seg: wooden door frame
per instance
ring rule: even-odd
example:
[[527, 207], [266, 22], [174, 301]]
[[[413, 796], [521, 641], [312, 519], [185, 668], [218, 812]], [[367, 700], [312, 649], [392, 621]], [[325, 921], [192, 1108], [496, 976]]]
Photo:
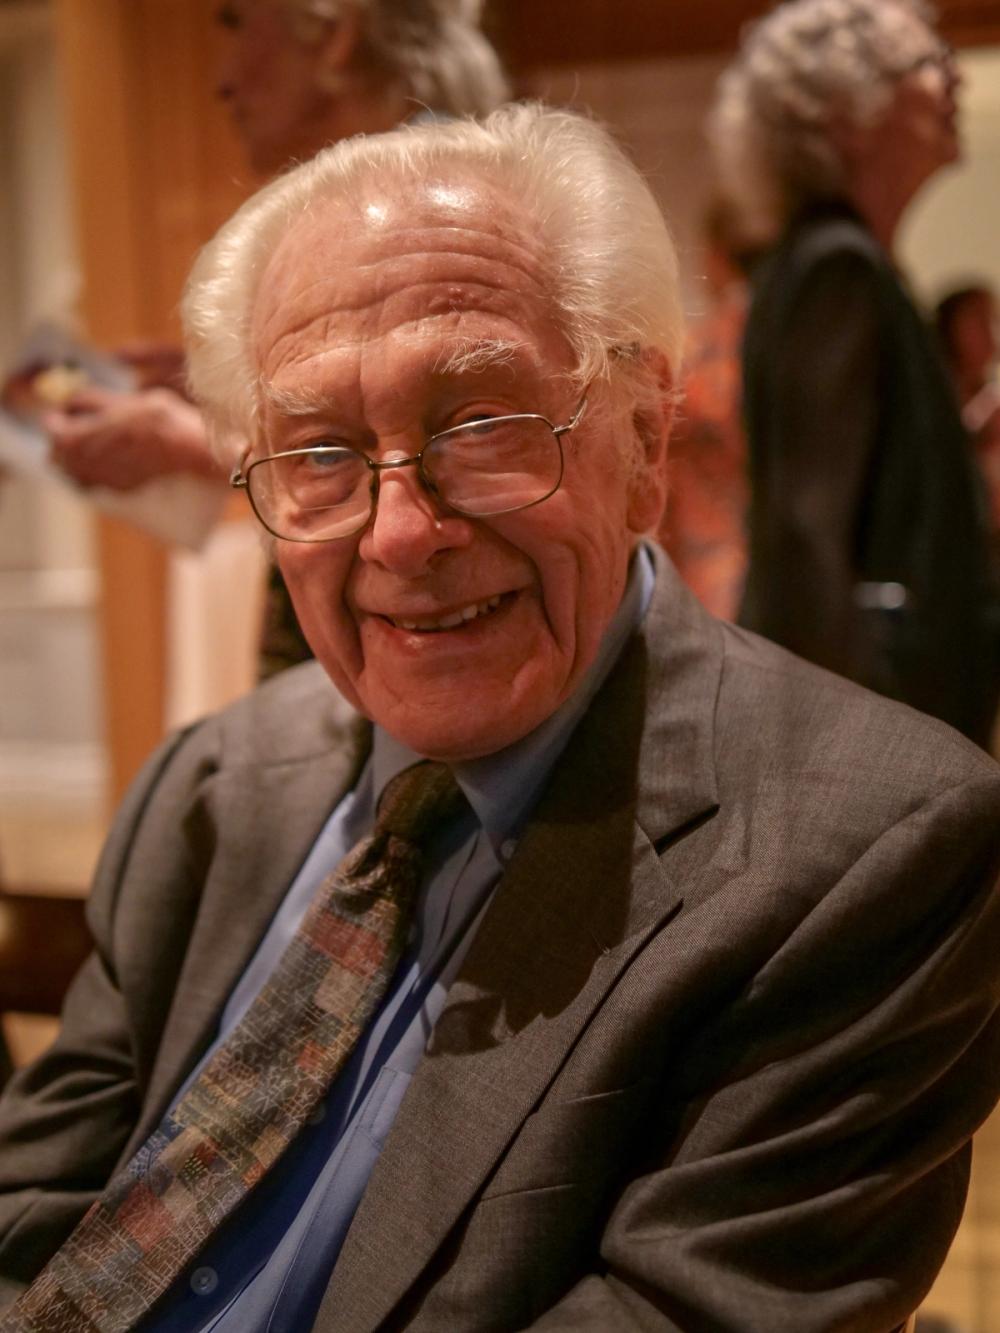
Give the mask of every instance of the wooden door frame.
[[[81, 267], [84, 280], [81, 315], [90, 338], [108, 348], [139, 338], [179, 339], [177, 304], [194, 253], [257, 183], [250, 175], [212, 86], [217, 32], [211, 0], [53, 0], [54, 24], [63, 85]], [[109, 799], [115, 806], [128, 783], [163, 734], [168, 652], [168, 552], [162, 545], [122, 522], [101, 518], [98, 524], [98, 559], [101, 582], [100, 639], [102, 652], [104, 724], [110, 763]]]

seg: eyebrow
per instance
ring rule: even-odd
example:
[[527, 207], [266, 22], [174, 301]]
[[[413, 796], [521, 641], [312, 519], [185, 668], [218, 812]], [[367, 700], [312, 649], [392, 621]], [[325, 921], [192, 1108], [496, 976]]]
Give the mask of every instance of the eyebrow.
[[440, 374], [474, 374], [510, 366], [526, 346], [523, 342], [505, 339], [469, 339], [443, 353], [434, 364], [434, 372]]
[[260, 383], [260, 393], [264, 401], [284, 416], [292, 417], [317, 415], [329, 406], [329, 396], [320, 391], [291, 391], [280, 388], [262, 379]]
[[[526, 347], [525, 343], [511, 339], [490, 339], [465, 340], [441, 353], [433, 365], [432, 372], [436, 375], [472, 375], [511, 366]], [[322, 389], [287, 390], [262, 380], [260, 384], [261, 396], [269, 405], [286, 417], [300, 417], [318, 415], [330, 407], [330, 396]]]

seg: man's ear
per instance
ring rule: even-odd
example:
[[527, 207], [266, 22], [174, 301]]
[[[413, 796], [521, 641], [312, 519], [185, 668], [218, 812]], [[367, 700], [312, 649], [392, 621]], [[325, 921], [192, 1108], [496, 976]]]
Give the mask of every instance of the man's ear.
[[630, 531], [641, 534], [655, 530], [661, 519], [666, 500], [666, 470], [668, 442], [674, 414], [675, 398], [672, 373], [666, 357], [660, 350], [646, 350], [642, 355], [645, 366], [655, 381], [655, 388], [648, 401], [633, 411], [632, 425], [641, 448], [641, 460], [633, 470], [629, 483], [627, 515]]
[[357, 65], [363, 41], [363, 22], [359, 8], [352, 4], [346, 4], [336, 19], [325, 26], [317, 47], [317, 81], [319, 86], [332, 93], [338, 92], [345, 86], [347, 74]]

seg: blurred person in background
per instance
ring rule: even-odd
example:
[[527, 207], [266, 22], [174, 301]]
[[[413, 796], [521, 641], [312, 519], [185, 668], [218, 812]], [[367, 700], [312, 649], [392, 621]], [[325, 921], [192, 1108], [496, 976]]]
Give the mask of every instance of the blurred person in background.
[[939, 353], [895, 266], [893, 248], [900, 220], [924, 183], [959, 157], [956, 93], [960, 82], [953, 53], [936, 34], [927, 7], [902, 0], [791, 0], [750, 28], [736, 59], [721, 79], [711, 127], [721, 176], [735, 204], [755, 226], [770, 225], [777, 238], [773, 251], [757, 269], [744, 349], [744, 396], [751, 471], [750, 565], [740, 621], [817, 663], [944, 719], [981, 743], [986, 743], [997, 694], [995, 592], [989, 576], [984, 518], [972, 454]]
[[974, 283], [955, 289], [942, 298], [935, 308], [934, 323], [958, 398], [964, 424], [971, 437], [988, 494], [991, 521], [994, 570], [1000, 570], [1000, 381], [998, 377], [997, 304], [995, 292], [987, 283]]
[[[227, 0], [217, 9], [217, 19], [229, 35], [219, 74], [217, 93], [230, 109], [253, 171], [270, 176], [342, 139], [429, 118], [485, 114], [506, 99], [508, 89], [497, 55], [479, 28], [482, 0]], [[130, 395], [94, 388], [83, 390], [46, 418], [54, 460], [79, 484], [127, 491], [163, 474], [185, 472], [226, 480], [209, 448], [202, 416], [186, 395], [184, 357], [180, 348], [149, 343], [122, 349], [120, 355], [135, 368], [139, 388]], [[276, 569], [272, 570], [261, 644], [260, 673], [262, 678], [312, 656]]]
[[723, 200], [715, 200], [704, 217], [704, 277], [709, 303], [707, 311], [690, 331], [684, 358], [683, 389], [669, 454], [667, 504], [658, 536], [686, 583], [714, 615], [734, 620], [741, 600], [747, 565], [746, 518], [749, 497], [745, 433], [742, 426], [741, 353], [748, 302], [747, 271], [754, 252], [752, 243], [735, 229], [732, 211]]

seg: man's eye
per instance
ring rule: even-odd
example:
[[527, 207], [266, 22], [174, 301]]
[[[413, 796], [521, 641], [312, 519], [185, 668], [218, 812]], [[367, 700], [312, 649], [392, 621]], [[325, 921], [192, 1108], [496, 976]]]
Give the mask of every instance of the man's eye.
[[468, 462], [475, 458], [487, 455], [495, 460], [520, 451], [526, 434], [522, 423], [508, 416], [503, 417], [474, 419], [445, 436], [438, 451], [444, 450], [455, 460], [463, 459]]
[[445, 426], [459, 427], [472, 424], [484, 423], [494, 419], [505, 417], [511, 414], [511, 408], [490, 405], [484, 402], [476, 403], [472, 402], [449, 413], [451, 418], [445, 422]]
[[358, 463], [357, 456], [352, 452], [337, 446], [319, 446], [298, 456], [300, 465], [320, 471], [349, 467], [356, 467]]
[[297, 503], [305, 507], [343, 503], [359, 490], [368, 486], [368, 473], [363, 459], [352, 451], [333, 447], [326, 449], [320, 448], [295, 454], [285, 455], [279, 464], [279, 487]]
[[491, 434], [496, 428], [495, 423], [502, 423], [508, 418], [505, 414], [476, 411], [462, 414], [455, 422], [452, 429], [456, 431], [468, 430], [481, 437]]

